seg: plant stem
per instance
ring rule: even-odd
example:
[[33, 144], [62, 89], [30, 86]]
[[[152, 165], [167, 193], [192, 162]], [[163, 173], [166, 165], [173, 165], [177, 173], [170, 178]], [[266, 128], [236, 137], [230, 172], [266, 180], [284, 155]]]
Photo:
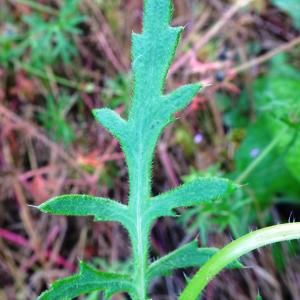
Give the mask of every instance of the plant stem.
[[151, 171], [150, 173], [151, 159], [150, 150], [144, 138], [143, 130], [144, 126], [135, 126], [134, 130], [138, 132], [134, 153], [127, 153], [126, 157], [132, 156], [132, 158], [127, 160], [129, 172], [130, 191], [129, 206], [134, 224], [134, 229], [130, 234], [133, 251], [134, 265], [134, 280], [137, 290], [138, 295], [138, 300], [147, 300], [147, 274], [149, 251], [148, 252], [149, 244], [148, 238], [151, 224], [145, 224], [143, 217], [144, 212], [146, 211], [151, 190]]
[[282, 137], [285, 133], [287, 129], [285, 128], [279, 132], [273, 139], [269, 144], [263, 151], [263, 152], [258, 155], [252, 162], [243, 172], [244, 173], [240, 174], [236, 181], [237, 184], [240, 184], [245, 181], [248, 177], [253, 171], [265, 158], [275, 147], [281, 139]]
[[289, 224], [277, 225], [258, 230], [250, 233], [230, 243], [211, 258], [196, 274], [188, 284], [179, 298], [179, 300], [196, 300], [203, 290], [212, 279], [229, 264], [240, 257], [258, 248], [271, 244], [284, 241], [296, 239], [300, 239], [300, 223], [291, 223]]

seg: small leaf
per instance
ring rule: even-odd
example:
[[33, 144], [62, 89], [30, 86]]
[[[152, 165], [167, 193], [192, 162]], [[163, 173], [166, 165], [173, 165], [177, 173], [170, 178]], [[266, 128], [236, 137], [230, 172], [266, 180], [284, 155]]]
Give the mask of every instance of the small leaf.
[[[183, 246], [163, 257], [151, 264], [148, 271], [148, 275], [149, 279], [159, 276], [168, 275], [172, 270], [190, 267], [201, 266], [207, 261], [215, 254], [220, 250], [216, 248], [199, 248], [197, 244], [197, 240], [192, 242]], [[243, 265], [237, 261], [228, 266], [228, 268], [241, 268]]]
[[126, 228], [131, 225], [128, 215], [128, 210], [127, 206], [121, 204], [115, 201], [109, 199], [96, 197], [87, 195], [79, 195], [75, 194], [73, 195], [65, 195], [56, 197], [44, 203], [38, 207], [42, 212], [56, 215], [73, 216], [94, 216], [95, 221], [114, 221], [119, 222]]
[[135, 293], [135, 289], [132, 283], [127, 275], [122, 275], [110, 273], [101, 272], [96, 270], [88, 265], [80, 261], [80, 273], [55, 282], [52, 284], [50, 289], [39, 296], [38, 300], [69, 300], [81, 295], [93, 292], [94, 291], [102, 291], [107, 290], [111, 294], [122, 292], [127, 292], [132, 295], [136, 294]]
[[192, 100], [199, 90], [200, 90], [201, 86], [200, 84], [189, 84], [191, 85], [186, 85], [181, 87], [174, 91], [170, 94], [166, 96], [165, 97], [164, 95], [165, 101], [162, 106], [159, 102], [158, 104], [160, 107], [160, 111], [162, 114], [171, 115], [181, 110], [187, 106]]
[[123, 119], [116, 113], [112, 110], [110, 109], [104, 108], [102, 109], [95, 109], [93, 110], [93, 114], [96, 120], [110, 132], [122, 145], [124, 140], [125, 138], [126, 140], [126, 126], [127, 124], [125, 120]]
[[235, 184], [226, 179], [202, 177], [196, 180], [184, 184], [175, 189], [152, 198], [149, 210], [147, 212], [153, 219], [163, 216], [174, 216], [173, 209], [180, 207], [188, 207], [198, 205], [203, 203], [212, 201], [220, 198], [231, 192], [236, 188]]

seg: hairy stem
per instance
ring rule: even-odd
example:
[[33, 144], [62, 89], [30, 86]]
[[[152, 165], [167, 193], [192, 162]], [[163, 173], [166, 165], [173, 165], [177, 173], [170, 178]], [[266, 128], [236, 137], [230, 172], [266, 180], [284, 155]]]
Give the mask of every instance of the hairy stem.
[[300, 223], [291, 223], [289, 224], [277, 225], [258, 230], [250, 233], [230, 243], [211, 258], [196, 274], [189, 283], [179, 298], [179, 300], [196, 300], [210, 281], [229, 264], [243, 255], [247, 254], [247, 253], [264, 246], [278, 242], [296, 239], [300, 239]]
[[149, 155], [149, 148], [146, 147], [146, 143], [143, 139], [143, 125], [138, 126], [139, 133], [137, 137], [134, 152], [128, 153], [127, 157], [131, 155], [133, 158], [128, 160], [129, 168], [130, 195], [129, 200], [129, 209], [132, 215], [134, 226], [130, 233], [131, 241], [133, 250], [134, 274], [134, 280], [138, 295], [138, 300], [143, 300], [147, 299], [147, 274], [149, 251], [148, 252], [149, 244], [148, 238], [151, 224], [145, 223], [143, 216], [147, 208], [149, 197], [150, 199], [151, 187], [151, 167], [151, 155]]

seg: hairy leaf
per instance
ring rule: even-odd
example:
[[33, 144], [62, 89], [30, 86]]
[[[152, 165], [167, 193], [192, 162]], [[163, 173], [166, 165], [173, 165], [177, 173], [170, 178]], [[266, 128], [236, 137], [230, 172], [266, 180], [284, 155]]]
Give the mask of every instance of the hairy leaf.
[[[83, 196], [64, 196], [56, 198], [40, 206], [41, 211], [61, 215], [93, 215], [96, 221], [119, 221], [127, 228], [132, 246], [132, 261], [133, 271], [129, 278], [136, 289], [130, 292], [132, 299], [146, 300], [149, 281], [148, 275], [149, 263], [149, 236], [152, 224], [159, 216], [172, 216], [174, 208], [196, 205], [217, 199], [233, 189], [233, 185], [227, 180], [203, 178], [181, 186], [174, 190], [151, 199], [151, 168], [155, 147], [163, 129], [174, 120], [173, 115], [187, 106], [199, 90], [201, 86], [197, 83], [181, 87], [168, 94], [164, 94], [165, 80], [170, 65], [173, 59], [182, 28], [170, 26], [172, 11], [172, 0], [144, 0], [144, 8], [143, 29], [141, 33], [134, 33], [132, 37], [132, 64], [134, 83], [130, 109], [128, 113], [128, 120], [123, 119], [113, 111], [108, 109], [97, 109], [93, 111], [96, 120], [106, 128], [120, 143], [125, 156], [129, 175], [129, 196], [128, 207], [108, 199]], [[201, 261], [196, 259], [196, 250], [191, 245], [185, 250], [182, 249], [165, 259], [167, 265], [172, 265], [171, 260], [174, 259], [173, 266], [178, 262], [178, 268], [185, 266], [179, 258], [180, 253], [185, 258], [185, 251], [190, 251], [194, 254], [193, 263]], [[104, 297], [109, 298], [115, 290], [107, 289]], [[158, 273], [154, 264], [151, 277]], [[55, 283], [53, 290], [60, 285]]]
[[116, 139], [122, 143], [123, 143], [125, 138], [126, 138], [126, 133], [125, 129], [126, 125], [126, 121], [121, 118], [120, 116], [110, 109], [105, 108], [103, 109], [95, 109], [93, 110], [93, 114], [96, 120], [104, 126]]
[[134, 287], [132, 283], [127, 275], [121, 275], [110, 273], [106, 273], [98, 271], [84, 263], [80, 261], [80, 273], [64, 279], [56, 281], [51, 287], [50, 289], [39, 296], [38, 300], [69, 300], [81, 295], [89, 293], [98, 290], [107, 291], [111, 294], [122, 292], [127, 292], [132, 295], [134, 292]]
[[[203, 265], [207, 261], [215, 254], [220, 250], [216, 248], [199, 248], [196, 240], [190, 243], [181, 247], [167, 255], [157, 260], [150, 265], [148, 272], [148, 277], [151, 279], [155, 277], [165, 275], [169, 275], [173, 270], [178, 269], [190, 267], [199, 267]], [[239, 268], [243, 266], [242, 264], [237, 261], [227, 266], [230, 268]]]
[[76, 216], [94, 216], [95, 221], [112, 221], [119, 222], [127, 228], [130, 226], [130, 220], [128, 217], [128, 208], [124, 205], [117, 202], [109, 199], [96, 197], [87, 195], [79, 195], [76, 194], [72, 195], [67, 195], [59, 196], [49, 200], [38, 207], [42, 212], [51, 214], [55, 215]]
[[195, 180], [184, 184], [175, 189], [157, 196], [151, 199], [151, 204], [148, 213], [153, 217], [157, 218], [163, 216], [174, 216], [174, 212], [172, 210], [179, 207], [188, 207], [212, 201], [223, 197], [234, 190], [236, 186], [230, 181], [225, 179], [207, 177], [202, 177]]

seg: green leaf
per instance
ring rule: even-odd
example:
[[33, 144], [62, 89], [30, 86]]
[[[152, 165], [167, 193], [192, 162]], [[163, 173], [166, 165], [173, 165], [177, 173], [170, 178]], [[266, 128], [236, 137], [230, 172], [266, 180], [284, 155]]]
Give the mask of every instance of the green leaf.
[[126, 121], [121, 118], [118, 114], [111, 110], [106, 108], [102, 109], [95, 109], [93, 110], [93, 114], [96, 120], [110, 132], [122, 145], [124, 143], [126, 138], [127, 138], [126, 131]]
[[[220, 250], [216, 248], [199, 248], [196, 240], [190, 243], [181, 247], [167, 255], [157, 260], [151, 264], [148, 271], [148, 275], [149, 279], [151, 279], [158, 276], [169, 275], [173, 270], [178, 269], [190, 267], [199, 267], [203, 265], [207, 261], [215, 254]], [[239, 268], [243, 266], [242, 264], [237, 261], [227, 266], [230, 268]]]
[[[144, 0], [144, 9], [143, 29], [141, 33], [132, 35], [132, 65], [134, 81], [131, 105], [127, 121], [111, 110], [101, 109], [93, 111], [95, 118], [118, 139], [125, 155], [129, 176], [129, 196], [128, 207], [108, 199], [83, 196], [62, 196], [43, 204], [40, 209], [53, 214], [76, 215], [93, 215], [97, 221], [119, 221], [127, 228], [132, 246], [132, 263], [133, 269], [130, 280], [136, 289], [129, 292], [133, 299], [146, 300], [149, 281], [147, 277], [147, 273], [149, 266], [149, 236], [152, 224], [157, 217], [173, 215], [173, 208], [196, 205], [219, 198], [232, 190], [234, 186], [227, 180], [203, 178], [184, 185], [168, 193], [152, 198], [151, 193], [152, 164], [155, 147], [163, 129], [174, 119], [173, 115], [188, 105], [201, 87], [198, 83], [182, 87], [168, 94], [164, 94], [165, 80], [170, 65], [173, 59], [182, 28], [170, 26], [172, 11], [172, 0]], [[109, 288], [105, 292], [105, 297], [109, 298], [112, 294]], [[173, 258], [179, 259], [174, 253]]]
[[[297, 194], [299, 184], [287, 168], [285, 161], [285, 153], [282, 151], [279, 155], [277, 149], [273, 149], [248, 176], [245, 181], [255, 194], [262, 207], [269, 207], [274, 195], [284, 192], [285, 197], [298, 199]], [[267, 147], [270, 142], [274, 138], [272, 132], [268, 126], [270, 120], [259, 117], [255, 123], [247, 127], [246, 132], [246, 136], [235, 155], [235, 163], [236, 171], [232, 177], [236, 178], [246, 170], [248, 166], [252, 164], [255, 159], [260, 156]], [[286, 135], [281, 138], [286, 140]]]
[[283, 136], [278, 144], [277, 153], [284, 156], [284, 164], [297, 180], [300, 181], [300, 107], [299, 103], [300, 95], [300, 71], [288, 65], [283, 59], [273, 59], [271, 73], [258, 79], [254, 84], [255, 98], [259, 107], [259, 111], [264, 125], [275, 137], [283, 128], [287, 128], [287, 133]]
[[93, 292], [94, 291], [108, 291], [111, 295], [120, 292], [126, 292], [132, 295], [135, 289], [131, 281], [129, 276], [102, 272], [98, 271], [84, 263], [80, 261], [80, 273], [64, 279], [59, 280], [52, 284], [50, 289], [39, 296], [37, 300], [69, 300], [81, 295]]
[[128, 216], [128, 210], [127, 206], [121, 204], [115, 201], [109, 199], [96, 197], [87, 195], [79, 195], [76, 194], [72, 195], [67, 195], [59, 196], [49, 200], [38, 207], [42, 212], [51, 214], [55, 215], [76, 216], [94, 216], [95, 221], [111, 221], [120, 222], [124, 227], [128, 228], [131, 224], [130, 220]]
[[159, 108], [159, 113], [166, 116], [171, 116], [175, 113], [184, 108], [188, 105], [191, 100], [199, 90], [202, 86], [199, 84], [189, 84], [191, 85], [186, 85], [177, 89], [170, 94], [166, 96], [164, 96], [164, 101], [160, 107]]
[[148, 213], [153, 217], [157, 218], [163, 216], [174, 216], [173, 209], [181, 207], [188, 207], [197, 205], [213, 201], [225, 196], [236, 188], [235, 184], [226, 179], [215, 178], [211, 177], [202, 177], [191, 182], [186, 183], [170, 191], [157, 196], [151, 199], [151, 201]]

